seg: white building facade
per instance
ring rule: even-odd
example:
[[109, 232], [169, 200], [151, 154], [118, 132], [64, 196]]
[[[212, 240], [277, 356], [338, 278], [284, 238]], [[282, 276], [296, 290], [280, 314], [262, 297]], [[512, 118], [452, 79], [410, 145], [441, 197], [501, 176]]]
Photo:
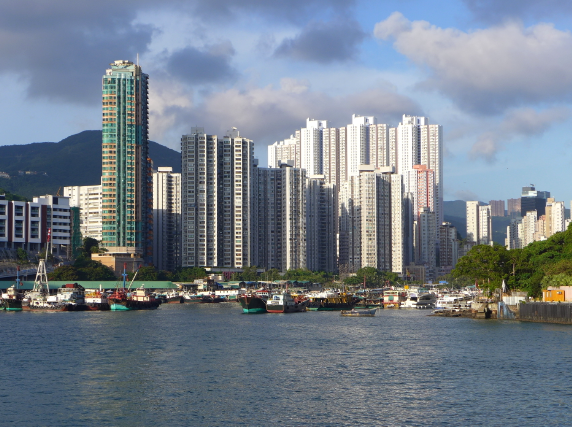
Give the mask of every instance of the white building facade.
[[71, 186], [63, 188], [63, 193], [69, 200], [70, 207], [80, 207], [80, 230], [83, 238], [90, 237], [100, 242], [102, 238], [102, 185], [93, 185], [91, 186]]
[[154, 232], [153, 247], [153, 264], [157, 269], [169, 271], [173, 271], [181, 266], [181, 242], [182, 234], [181, 211], [181, 173], [173, 173], [173, 167], [158, 167], [157, 171], [153, 173], [153, 228]]

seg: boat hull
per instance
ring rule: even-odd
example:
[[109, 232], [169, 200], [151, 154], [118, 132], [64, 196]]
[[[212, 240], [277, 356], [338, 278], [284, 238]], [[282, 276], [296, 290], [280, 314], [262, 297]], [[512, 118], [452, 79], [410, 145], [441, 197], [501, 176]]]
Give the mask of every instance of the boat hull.
[[347, 299], [343, 301], [329, 301], [325, 299], [323, 300], [316, 300], [310, 301], [308, 306], [308, 310], [315, 311], [331, 311], [350, 310], [354, 308], [359, 301], [356, 299]]
[[143, 310], [148, 310], [157, 309], [160, 303], [156, 301], [139, 301], [127, 300], [125, 301], [111, 301], [109, 305], [111, 311], [120, 311]]
[[93, 311], [109, 311], [110, 309], [110, 304], [108, 303], [87, 303], [88, 310]]
[[368, 310], [358, 310], [352, 309], [354, 310], [345, 310], [341, 311], [341, 316], [348, 317], [374, 317], [375, 315], [376, 309]]
[[245, 295], [238, 298], [238, 301], [243, 309], [243, 313], [250, 314], [267, 313], [266, 305], [263, 299], [259, 297], [253, 296]]
[[283, 313], [306, 312], [306, 304], [302, 303], [297, 303], [293, 305], [288, 304], [286, 305], [279, 304], [267, 305], [266, 309], [268, 313]]
[[22, 302], [21, 300], [11, 299], [5, 299], [1, 302], [3, 303], [3, 307], [2, 308], [7, 311], [22, 311]]

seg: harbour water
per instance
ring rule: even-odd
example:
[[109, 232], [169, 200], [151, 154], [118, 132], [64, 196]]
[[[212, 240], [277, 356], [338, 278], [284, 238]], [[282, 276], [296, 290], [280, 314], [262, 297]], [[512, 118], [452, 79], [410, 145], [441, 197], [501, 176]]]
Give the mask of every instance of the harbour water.
[[572, 326], [489, 320], [429, 317], [427, 311], [386, 309], [369, 318], [340, 317], [339, 312], [243, 315], [237, 303], [218, 304], [162, 305], [158, 310], [126, 312], [67, 312], [45, 313], [0, 312], [1, 341], [0, 402], [2, 425], [35, 426], [264, 426], [355, 426], [561, 426], [570, 424], [572, 387]]

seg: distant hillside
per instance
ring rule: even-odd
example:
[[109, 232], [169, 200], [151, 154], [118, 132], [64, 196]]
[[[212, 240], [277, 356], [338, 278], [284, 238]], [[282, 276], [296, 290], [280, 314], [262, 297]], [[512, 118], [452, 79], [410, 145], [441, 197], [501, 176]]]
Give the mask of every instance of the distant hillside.
[[[6, 190], [30, 199], [35, 196], [56, 193], [60, 187], [76, 185], [95, 185], [100, 184], [101, 174], [101, 130], [92, 130], [79, 133], [68, 137], [57, 143], [47, 142], [22, 145], [0, 146], [0, 172], [8, 173], [11, 179], [0, 177], [0, 187]], [[149, 145], [149, 153], [155, 168], [162, 166], [173, 167], [173, 172], [181, 172], [181, 157], [179, 152], [151, 141]], [[19, 171], [25, 172], [20, 176]]]
[[[466, 238], [466, 202], [458, 200], [456, 201], [444, 201], [444, 220], [450, 223], [456, 227], [459, 234], [463, 239]], [[506, 228], [510, 223], [510, 217], [492, 217], [493, 241], [504, 246], [505, 244], [506, 232]], [[481, 204], [487, 204], [485, 203], [481, 202]]]

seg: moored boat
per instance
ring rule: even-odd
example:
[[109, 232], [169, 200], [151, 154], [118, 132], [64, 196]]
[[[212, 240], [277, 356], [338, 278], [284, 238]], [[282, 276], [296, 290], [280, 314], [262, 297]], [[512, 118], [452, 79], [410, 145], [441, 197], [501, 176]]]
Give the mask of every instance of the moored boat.
[[276, 294], [272, 294], [270, 298], [266, 302], [266, 308], [267, 312], [272, 313], [283, 313], [302, 312], [306, 311], [308, 305], [308, 301], [300, 298], [293, 298], [291, 294], [287, 292], [284, 292]]
[[155, 309], [160, 305], [159, 301], [145, 289], [142, 287], [133, 291], [129, 291], [125, 289], [118, 289], [108, 297], [109, 304], [112, 311], [146, 310]]
[[61, 287], [57, 289], [57, 293], [56, 298], [57, 302], [63, 304], [62, 311], [82, 311], [89, 310], [88, 306], [85, 303], [85, 290], [82, 286], [77, 283], [72, 284], [66, 284]]
[[346, 310], [352, 310], [359, 301], [359, 298], [347, 293], [329, 292], [322, 292], [320, 293], [308, 295], [308, 309], [312, 311], [323, 311]]
[[348, 317], [374, 317], [377, 309], [363, 310], [359, 310], [353, 309], [351, 310], [342, 310], [341, 312], [341, 316]]
[[130, 291], [130, 288], [134, 281], [139, 270], [135, 274], [128, 288], [125, 287], [127, 274], [126, 271], [126, 263], [124, 264], [123, 283], [123, 287], [121, 288], [117, 287], [113, 293], [108, 298], [111, 311], [149, 310], [158, 308], [161, 303], [142, 286], [134, 291]]
[[[32, 292], [26, 293], [22, 301], [22, 309], [32, 311], [64, 311], [66, 304], [58, 300], [58, 295], [50, 295], [50, 294], [46, 268], [46, 259], [40, 259]], [[51, 231], [49, 228], [47, 238], [48, 242], [46, 248], [46, 258], [47, 258], [50, 253], [50, 243]]]
[[242, 307], [243, 313], [253, 314], [254, 313], [267, 313], [266, 302], [266, 298], [263, 297], [254, 293], [238, 295], [238, 301]]
[[185, 292], [184, 291], [183, 296], [184, 303], [200, 303], [202, 299], [202, 296], [196, 294]]
[[105, 311], [110, 310], [110, 306], [108, 300], [106, 292], [96, 291], [85, 295], [85, 302], [89, 310], [97, 311], [97, 310], [101, 311]]
[[22, 302], [24, 295], [19, 289], [20, 285], [20, 281], [19, 276], [20, 267], [18, 265], [17, 270], [17, 275], [16, 284], [8, 288], [5, 293], [2, 294], [2, 309], [9, 311], [22, 311]]
[[203, 303], [216, 303], [227, 302], [226, 298], [217, 296], [214, 294], [210, 295], [203, 295], [200, 302]]

